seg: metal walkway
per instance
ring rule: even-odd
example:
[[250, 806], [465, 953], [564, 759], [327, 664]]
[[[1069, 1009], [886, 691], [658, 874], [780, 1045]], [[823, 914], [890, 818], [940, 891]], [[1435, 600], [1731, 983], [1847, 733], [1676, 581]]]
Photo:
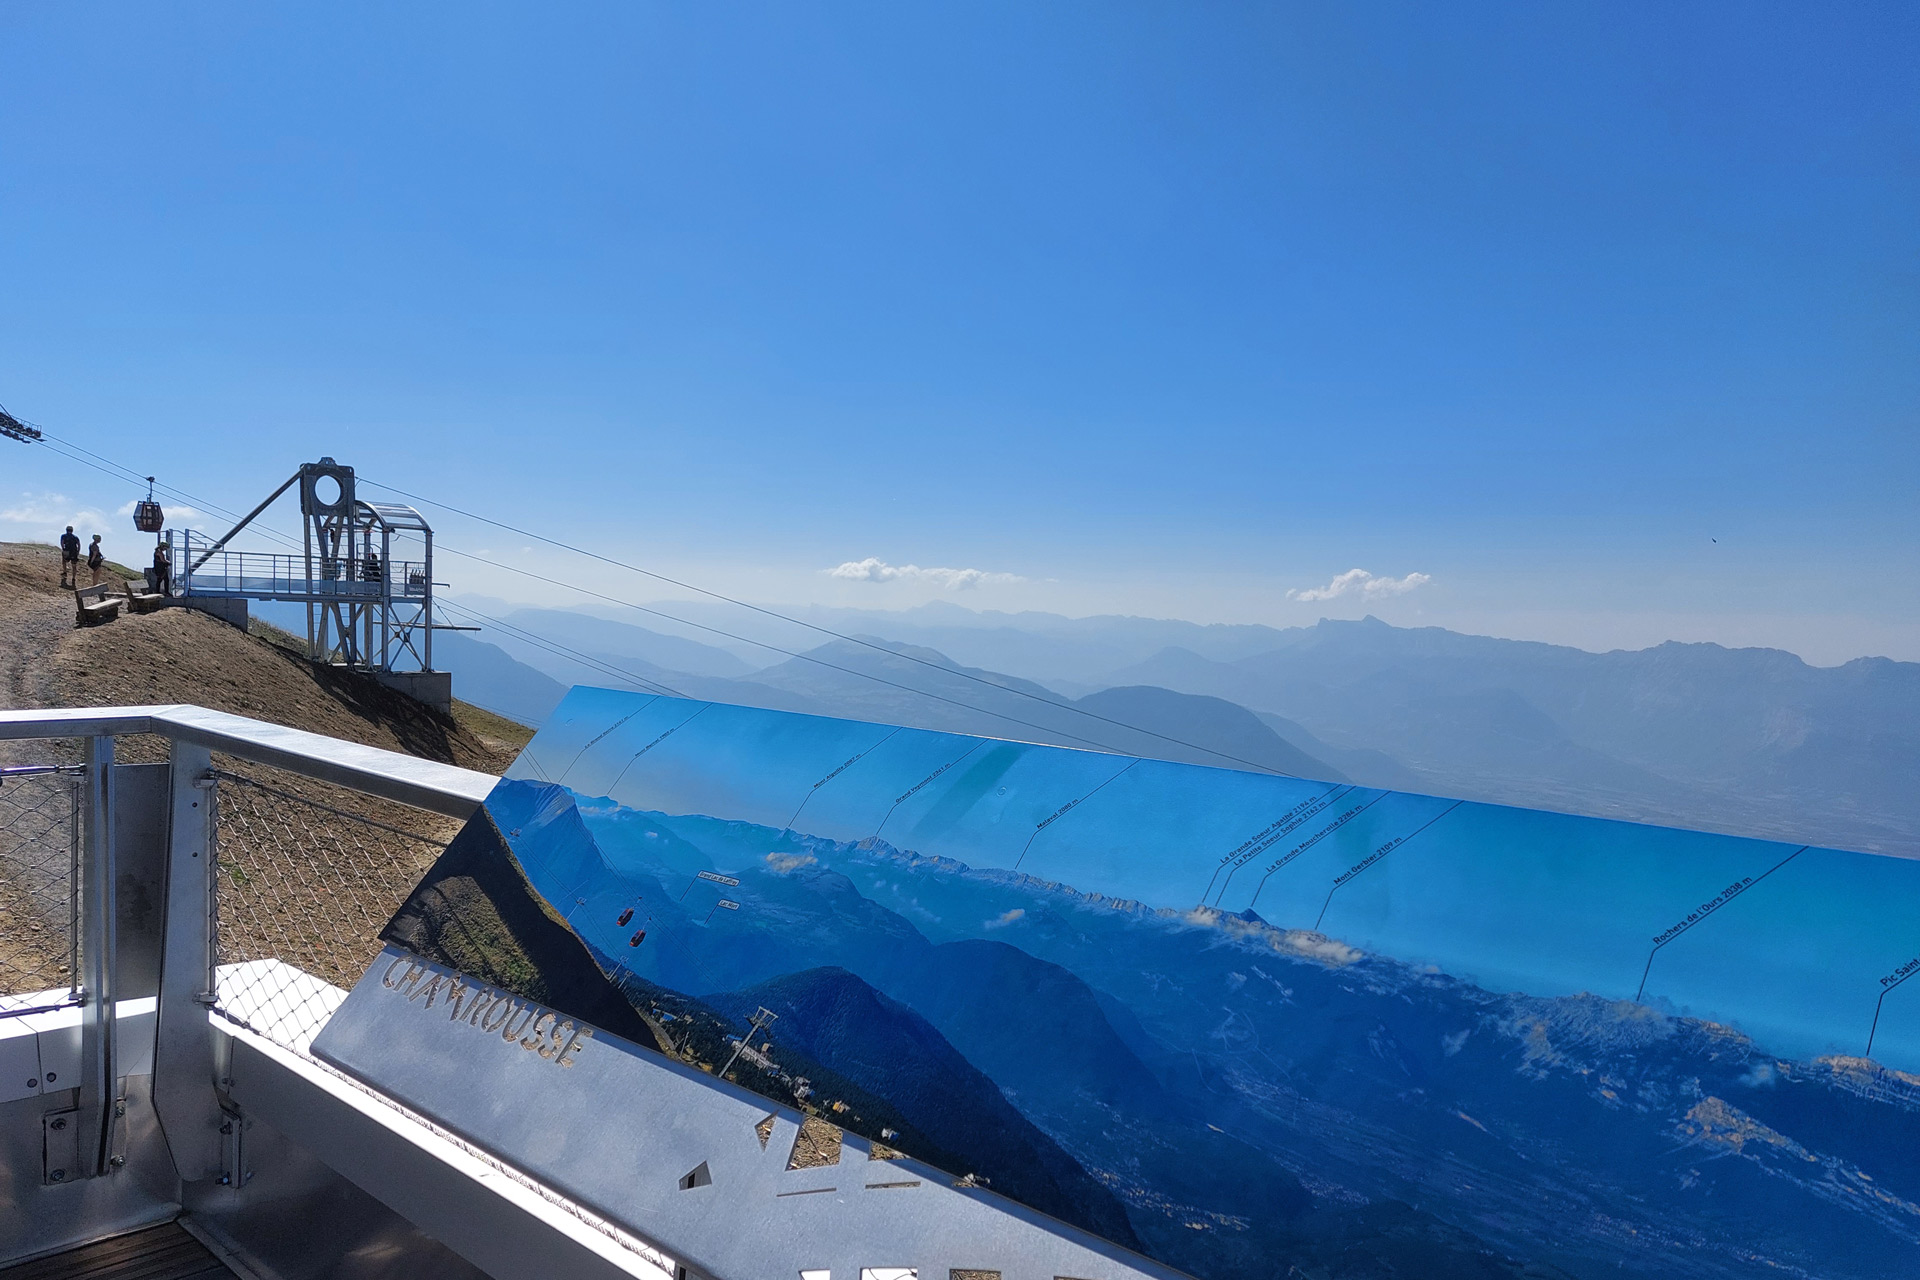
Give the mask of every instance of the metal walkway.
[[236, 1280], [235, 1273], [222, 1264], [208, 1249], [176, 1223], [169, 1223], [81, 1246], [1, 1270], [3, 1280]]

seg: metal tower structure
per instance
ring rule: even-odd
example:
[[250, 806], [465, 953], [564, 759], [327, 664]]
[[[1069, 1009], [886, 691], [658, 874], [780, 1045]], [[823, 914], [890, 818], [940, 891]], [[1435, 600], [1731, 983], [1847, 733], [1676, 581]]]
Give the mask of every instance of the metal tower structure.
[[[299, 475], [309, 585], [320, 584], [307, 599], [309, 652], [318, 657], [333, 655], [344, 665], [380, 671], [432, 670], [432, 529], [416, 509], [402, 505], [369, 503], [357, 499], [353, 469], [326, 458], [301, 467]], [[412, 535], [420, 542], [419, 561], [395, 559], [395, 543]]]
[[[433, 670], [433, 529], [413, 507], [364, 501], [358, 496], [354, 469], [327, 457], [304, 465], [222, 537], [210, 543], [191, 530], [169, 530], [166, 535], [179, 592], [189, 603], [256, 600], [305, 604], [308, 652], [313, 661], [365, 672], [443, 708], [450, 703], [450, 676]], [[303, 554], [232, 551], [226, 545], [291, 488], [298, 486], [302, 518]]]

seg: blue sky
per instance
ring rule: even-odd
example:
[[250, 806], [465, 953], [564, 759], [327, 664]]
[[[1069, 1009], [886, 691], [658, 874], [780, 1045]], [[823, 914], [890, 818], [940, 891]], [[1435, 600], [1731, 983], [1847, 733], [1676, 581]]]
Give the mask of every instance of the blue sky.
[[[330, 453], [369, 475], [766, 601], [1032, 608], [1288, 623], [1359, 614], [1602, 647], [1679, 638], [1783, 645], [1824, 663], [1870, 652], [1920, 660], [1920, 12], [1909, 5], [716, 5], [12, 4], [0, 9], [9, 76], [0, 128], [0, 403], [72, 440], [230, 507], [247, 508], [303, 460]], [[0, 536], [27, 536], [64, 512], [98, 512], [131, 548], [125, 488], [49, 454], [0, 441]], [[595, 571], [447, 520], [444, 540], [607, 587]], [[825, 572], [868, 559], [991, 574], [969, 586], [925, 574], [875, 582]], [[1299, 598], [1356, 567], [1408, 588]], [[531, 600], [541, 593], [448, 564], [458, 587]]]

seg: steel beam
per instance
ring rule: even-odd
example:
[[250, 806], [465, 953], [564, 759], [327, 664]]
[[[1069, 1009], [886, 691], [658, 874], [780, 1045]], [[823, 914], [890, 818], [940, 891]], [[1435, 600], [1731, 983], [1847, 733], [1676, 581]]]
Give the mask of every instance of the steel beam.
[[85, 993], [82, 1026], [82, 1060], [79, 1087], [80, 1169], [87, 1176], [100, 1176], [112, 1171], [118, 1085], [115, 1018], [116, 999], [115, 902], [116, 875], [112, 814], [114, 739], [108, 735], [88, 738], [83, 808], [86, 855], [82, 860], [81, 905], [81, 963]]
[[215, 1041], [206, 1015], [213, 995], [212, 889], [210, 750], [194, 743], [176, 741], [172, 744], [162, 960], [155, 1045], [153, 1103], [179, 1178], [188, 1184], [218, 1177], [220, 1167], [220, 1110], [216, 1087]]
[[492, 775], [235, 715], [184, 705], [28, 710], [0, 710], [0, 739], [75, 737], [153, 733], [283, 769], [457, 818], [469, 817], [498, 780]]

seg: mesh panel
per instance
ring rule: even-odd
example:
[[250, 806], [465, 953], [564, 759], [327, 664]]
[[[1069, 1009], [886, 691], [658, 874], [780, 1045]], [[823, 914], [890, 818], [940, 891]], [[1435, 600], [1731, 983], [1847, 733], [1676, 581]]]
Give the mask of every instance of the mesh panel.
[[0, 927], [0, 1018], [76, 1001], [80, 825], [81, 767], [21, 766], [0, 773]]
[[244, 774], [214, 770], [216, 1004], [223, 1014], [284, 1046], [303, 1051], [380, 949], [378, 934], [459, 828], [454, 820], [277, 771], [251, 768]]

